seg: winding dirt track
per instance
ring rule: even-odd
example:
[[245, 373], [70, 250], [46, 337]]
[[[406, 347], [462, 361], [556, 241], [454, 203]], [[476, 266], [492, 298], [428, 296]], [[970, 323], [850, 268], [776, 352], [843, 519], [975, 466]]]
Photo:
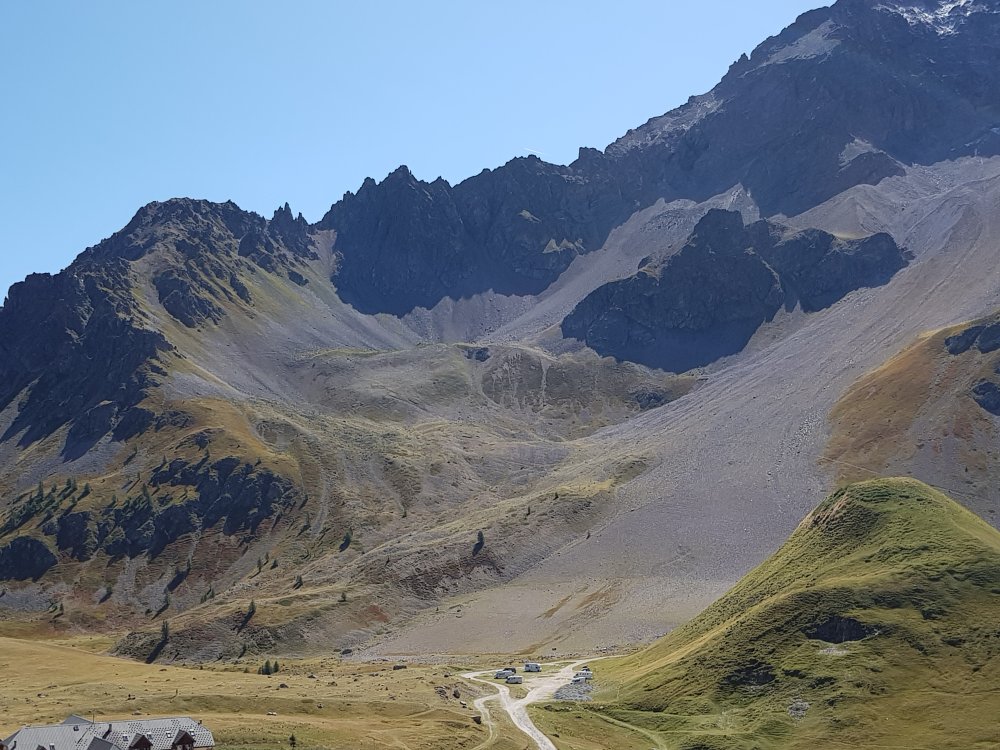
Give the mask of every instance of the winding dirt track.
[[539, 750], [558, 750], [551, 740], [534, 725], [527, 712], [527, 707], [531, 704], [551, 699], [558, 688], [569, 682], [580, 666], [594, 660], [583, 659], [564, 666], [557, 671], [532, 675], [528, 683], [530, 690], [524, 698], [514, 699], [506, 684], [491, 680], [494, 670], [466, 673], [461, 677], [495, 687], [498, 693], [474, 700], [474, 706], [482, 715], [484, 724], [489, 728], [490, 738], [475, 750], [479, 750], [489, 747], [496, 739], [496, 727], [486, 703], [499, 700], [501, 708], [506, 712], [513, 724], [531, 739]]

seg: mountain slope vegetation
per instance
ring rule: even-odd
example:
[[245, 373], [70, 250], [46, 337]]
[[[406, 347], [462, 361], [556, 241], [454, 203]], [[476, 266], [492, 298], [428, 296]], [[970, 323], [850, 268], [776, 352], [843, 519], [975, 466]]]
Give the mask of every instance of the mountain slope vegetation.
[[965, 505], [995, 524], [997, 520], [997, 442], [998, 386], [1000, 366], [1000, 327], [996, 313], [982, 319], [926, 333], [884, 364], [862, 377], [838, 402], [831, 413], [832, 434], [822, 459], [842, 480], [861, 479], [875, 473], [893, 473], [932, 478], [955, 494]]
[[[1000, 602], [1000, 533], [940, 492], [912, 479], [878, 479], [847, 486], [831, 495], [807, 516], [786, 543], [700, 616], [636, 655], [598, 665], [601, 680], [588, 721], [614, 720], [652, 732], [669, 748], [789, 748], [859, 746], [962, 748], [993, 747], [1000, 738], [1000, 629], [995, 618]], [[562, 707], [537, 712], [541, 721], [557, 720]]]

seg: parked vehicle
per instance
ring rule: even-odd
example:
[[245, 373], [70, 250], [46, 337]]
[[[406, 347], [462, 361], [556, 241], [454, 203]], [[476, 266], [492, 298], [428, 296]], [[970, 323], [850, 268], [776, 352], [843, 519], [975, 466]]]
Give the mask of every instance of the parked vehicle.
[[577, 672], [574, 676], [574, 682], [578, 677], [581, 681], [592, 680], [593, 674], [590, 670]]
[[506, 684], [523, 684], [523, 677], [518, 675], [511, 675], [506, 678]]
[[524, 672], [530, 672], [534, 673], [541, 672], [541, 666], [539, 663], [531, 662], [527, 662], [524, 666]]
[[505, 679], [514, 673], [507, 669], [502, 669], [497, 671], [494, 675], [494, 679]]

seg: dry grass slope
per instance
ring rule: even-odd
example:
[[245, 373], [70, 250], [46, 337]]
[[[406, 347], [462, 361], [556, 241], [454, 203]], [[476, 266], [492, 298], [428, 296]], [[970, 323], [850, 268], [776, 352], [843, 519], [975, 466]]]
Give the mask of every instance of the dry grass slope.
[[[476, 748], [489, 739], [488, 729], [473, 722], [472, 701], [481, 694], [480, 688], [455, 676], [457, 669], [416, 665], [394, 672], [389, 664], [351, 664], [333, 658], [282, 662], [279, 674], [268, 677], [256, 674], [257, 662], [248, 663], [251, 673], [243, 673], [244, 667], [200, 668], [149, 666], [100, 654], [110, 644], [107, 638], [39, 639], [36, 631], [35, 640], [0, 636], [0, 737], [27, 723], [59, 722], [71, 713], [109, 717], [193, 715], [213, 729], [220, 750], [235, 748], [246, 750], [290, 748], [289, 738], [294, 734], [297, 748], [331, 748], [337, 750]], [[502, 726], [497, 750], [519, 750], [524, 746], [515, 733]]]
[[971, 394], [975, 384], [994, 375], [997, 364], [996, 354], [984, 354], [973, 347], [957, 356], [949, 353], [944, 341], [969, 327], [970, 323], [926, 333], [886, 363], [859, 379], [844, 395], [830, 413], [831, 436], [822, 459], [840, 482], [856, 481], [882, 475], [906, 475], [923, 479], [941, 488], [992, 523], [997, 524], [1000, 495], [996, 489], [1000, 476], [997, 426], [993, 417], [976, 403]]

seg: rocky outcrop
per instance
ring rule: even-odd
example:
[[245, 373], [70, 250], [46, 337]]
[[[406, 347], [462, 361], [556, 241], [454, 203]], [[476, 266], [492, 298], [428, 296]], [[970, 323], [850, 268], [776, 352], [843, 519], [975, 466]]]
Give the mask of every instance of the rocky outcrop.
[[1000, 386], [993, 382], [989, 381], [981, 381], [974, 386], [972, 390], [972, 395], [975, 401], [985, 410], [992, 414], [1000, 416]]
[[719, 358], [740, 351], [760, 325], [774, 316], [784, 301], [778, 276], [751, 247], [739, 213], [713, 210], [698, 224], [687, 245], [660, 265], [648, 265], [628, 279], [604, 285], [584, 299], [562, 323], [563, 335], [585, 341], [600, 354], [680, 372], [710, 363]]
[[[211, 295], [199, 291], [200, 284], [187, 273], [171, 269], [155, 277], [153, 282], [157, 292], [159, 301], [167, 312], [186, 326], [192, 328], [207, 320], [217, 322], [224, 316], [224, 310], [211, 300]], [[206, 285], [206, 291], [212, 288]]]
[[786, 297], [786, 305], [799, 304], [805, 312], [814, 312], [829, 307], [856, 289], [884, 285], [909, 262], [910, 256], [899, 248], [889, 234], [880, 233], [858, 240], [844, 240], [822, 231], [813, 229], [787, 234], [777, 225], [769, 222], [758, 222], [751, 229], [754, 245], [765, 260], [779, 274]]
[[287, 201], [283, 206], [276, 210], [266, 228], [269, 235], [275, 240], [276, 244], [287, 252], [299, 258], [306, 259], [315, 259], [319, 257], [315, 251], [311, 233], [312, 228], [300, 212], [294, 216]]
[[61, 515], [55, 523], [46, 527], [48, 532], [55, 531], [57, 548], [61, 551], [68, 552], [73, 558], [79, 561], [89, 560], [96, 550], [99, 543], [95, 530], [92, 526], [93, 514], [89, 512], [70, 512]]
[[884, 233], [860, 241], [843, 241], [817, 229], [794, 233], [773, 222], [762, 221], [745, 228], [740, 213], [713, 210], [701, 220], [683, 249], [661, 261], [651, 260], [630, 278], [604, 285], [585, 297], [562, 323], [563, 335], [583, 341], [600, 354], [677, 372], [693, 369], [742, 350], [759, 327], [785, 306], [800, 304], [807, 313], [825, 308], [857, 288], [884, 284], [907, 263], [908, 256]]
[[80, 456], [118, 424], [119, 416], [143, 400], [157, 380], [157, 359], [172, 348], [163, 335], [149, 327], [131, 291], [132, 279], [128, 263], [120, 259], [82, 259], [70, 270], [56, 275], [36, 274], [13, 286], [0, 313], [0, 410], [19, 399], [19, 412], [0, 440], [18, 439], [22, 445], [30, 444], [71, 424], [64, 450], [67, 457]]
[[945, 340], [945, 345], [950, 354], [955, 355], [963, 354], [974, 347], [981, 353], [986, 354], [1000, 349], [1000, 321], [995, 318], [977, 323], [950, 337]]
[[862, 640], [876, 635], [880, 632], [879, 628], [864, 623], [854, 618], [840, 615], [832, 615], [803, 629], [803, 633], [807, 638], [837, 644]]
[[225, 536], [241, 532], [254, 533], [262, 522], [275, 517], [282, 509], [300, 500], [300, 492], [290, 481], [269, 470], [247, 464], [231, 457], [210, 463], [206, 460], [192, 463], [179, 459], [162, 466], [155, 472], [149, 484], [120, 504], [110, 503], [101, 512], [89, 511], [72, 512], [73, 503], [59, 515], [41, 523], [40, 528], [44, 534], [54, 537], [59, 550], [78, 560], [88, 560], [100, 550], [112, 558], [121, 557], [156, 556], [168, 546], [194, 531], [218, 528]]
[[579, 253], [599, 247], [613, 222], [627, 216], [621, 203], [604, 206], [590, 183], [577, 180], [573, 169], [551, 165], [532, 157], [516, 159], [496, 171], [486, 171], [454, 187], [440, 178], [430, 184], [417, 179], [403, 166], [380, 183], [367, 179], [357, 194], [348, 193], [320, 222], [319, 228], [336, 230], [337, 269], [334, 278], [340, 296], [362, 312], [403, 315], [419, 306], [430, 308], [445, 296], [458, 298], [491, 289], [504, 294], [537, 294], [550, 285]]
[[[949, 354], [956, 356], [964, 355], [968, 352], [980, 355], [990, 355], [1000, 349], [1000, 321], [997, 314], [979, 321], [944, 339], [944, 345]], [[994, 415], [1000, 416], [1000, 386], [993, 379], [979, 378], [968, 393], [977, 404], [986, 411]], [[985, 358], [983, 362], [974, 357], [975, 366], [981, 369], [984, 363], [993, 369], [989, 376], [1000, 374], [1000, 359], [995, 356]]]
[[949, 353], [953, 355], [957, 355], [962, 354], [969, 350], [976, 342], [979, 336], [986, 327], [983, 325], [976, 325], [970, 327], [959, 333], [949, 337], [945, 341], [945, 345]]
[[0, 547], [0, 580], [13, 580], [17, 581], [36, 580], [40, 578], [51, 568], [56, 565], [57, 559], [53, 552], [40, 540], [30, 537], [17, 537], [5, 546]]

